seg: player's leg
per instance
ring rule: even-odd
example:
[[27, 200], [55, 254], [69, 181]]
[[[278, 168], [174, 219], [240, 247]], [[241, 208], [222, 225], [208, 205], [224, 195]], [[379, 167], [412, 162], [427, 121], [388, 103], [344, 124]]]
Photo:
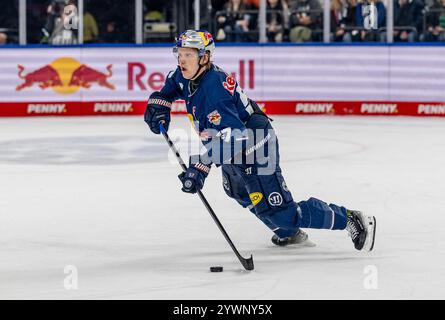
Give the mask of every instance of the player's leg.
[[[294, 244], [302, 240], [302, 234], [299, 228], [309, 228], [339, 230], [347, 229], [357, 249], [372, 250], [375, 236], [375, 218], [366, 216], [361, 213], [333, 204], [329, 205], [319, 199], [311, 198], [306, 201], [301, 201], [297, 204], [293, 199], [292, 195], [288, 188], [282, 175], [280, 165], [279, 145], [274, 130], [266, 116], [254, 114], [245, 126], [250, 129], [254, 129], [248, 141], [255, 141], [254, 161], [231, 166], [231, 170], [242, 179], [237, 183], [242, 185], [241, 190], [245, 187], [246, 192], [242, 194], [243, 202], [247, 207], [250, 199], [253, 206], [250, 210], [275, 233], [271, 241], [278, 245]], [[264, 137], [270, 137], [264, 144]]]
[[[252, 115], [246, 125], [249, 130], [249, 141], [251, 144], [247, 149], [242, 164], [236, 164], [230, 165], [230, 169], [232, 176], [228, 173], [225, 180], [229, 180], [236, 175], [237, 185], [241, 186], [237, 189], [244, 191], [237, 194], [244, 199], [243, 203], [248, 203], [248, 208], [267, 226], [275, 233], [274, 239], [282, 239], [292, 237], [294, 243], [309, 243], [307, 234], [302, 230], [301, 231], [296, 223], [297, 204], [293, 200], [291, 195], [281, 175], [281, 170], [279, 167], [279, 155], [277, 138], [268, 117], [258, 109], [260, 108], [254, 104], [258, 110]], [[276, 215], [271, 213], [280, 212]], [[272, 144], [272, 148], [268, 147]]]
[[353, 241], [355, 248], [359, 250], [364, 249], [368, 251], [373, 250], [375, 234], [376, 226], [376, 222], [375, 217], [366, 215], [359, 211], [351, 210], [335, 204], [328, 204], [316, 198], [310, 198], [309, 200], [297, 202], [300, 210], [301, 210], [301, 220], [299, 224], [302, 228], [324, 229], [337, 230], [347, 230]]
[[236, 166], [235, 168], [241, 177], [247, 193], [251, 198], [253, 207], [251, 211], [276, 234], [271, 241], [278, 245], [283, 245], [282, 239], [286, 239], [293, 244], [306, 242], [307, 245], [315, 245], [308, 241], [308, 237], [306, 233], [300, 229], [299, 222], [301, 219], [298, 215], [299, 209], [298, 205], [294, 202], [291, 194], [282, 176], [281, 171], [277, 171], [272, 174], [266, 175], [258, 175], [254, 166], [251, 170], [252, 174], [246, 174], [243, 166]]
[[224, 190], [228, 196], [234, 199], [241, 205], [245, 208], [247, 208], [253, 213], [270, 229], [276, 234], [278, 238], [284, 238], [289, 237], [295, 235], [296, 231], [293, 227], [291, 230], [285, 229], [281, 229], [275, 225], [269, 220], [265, 217], [256, 215], [255, 205], [257, 201], [261, 201], [263, 195], [259, 193], [253, 193], [249, 195], [244, 181], [235, 166], [231, 165], [222, 165], [222, 176], [223, 186]]
[[312, 197], [308, 200], [298, 202], [299, 209], [301, 218], [299, 224], [303, 228], [323, 229], [338, 230], [345, 230], [347, 223], [347, 208], [333, 204], [328, 204], [325, 202]]
[[[275, 234], [271, 239], [274, 244], [282, 246], [292, 244], [307, 243], [304, 245], [314, 245], [308, 240], [307, 236], [300, 228], [324, 229], [333, 230], [347, 230], [352, 239], [356, 249], [371, 251], [374, 245], [376, 221], [373, 216], [367, 216], [360, 212], [346, 209], [345, 207], [334, 204], [328, 204], [316, 198], [311, 198], [306, 201], [294, 202], [291, 194], [287, 187], [280, 170], [271, 175], [244, 175], [240, 172], [244, 180], [248, 194], [262, 194], [262, 200], [255, 204], [254, 209], [256, 216], [269, 226], [273, 230]], [[283, 233], [288, 235], [283, 237]]]

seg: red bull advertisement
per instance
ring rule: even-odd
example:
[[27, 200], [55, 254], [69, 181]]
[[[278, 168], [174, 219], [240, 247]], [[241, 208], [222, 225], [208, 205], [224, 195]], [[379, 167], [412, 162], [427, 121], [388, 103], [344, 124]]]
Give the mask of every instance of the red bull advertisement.
[[[226, 88], [233, 90], [235, 82], [245, 91], [249, 98], [257, 101], [269, 114], [306, 115], [424, 116], [445, 117], [445, 69], [436, 68], [445, 53], [445, 47], [353, 47], [309, 47], [305, 46], [255, 47], [237, 47], [236, 58], [231, 47], [217, 47], [213, 62], [227, 72]], [[143, 114], [149, 94], [161, 89], [169, 72], [178, 66], [169, 47], [99, 48], [85, 48], [76, 48], [0, 49], [0, 116], [67, 116], [90, 115], [124, 115]], [[185, 105], [182, 100], [173, 104], [173, 113], [185, 113]], [[419, 61], [419, 55], [429, 55], [429, 59]], [[374, 59], [380, 63], [369, 63]]]
[[95, 84], [107, 88], [111, 90], [115, 90], [115, 86], [106, 80], [112, 76], [112, 64], [106, 65], [106, 72], [102, 72], [90, 66], [81, 63], [75, 59], [68, 57], [62, 57], [53, 61], [49, 64], [41, 67], [36, 70], [24, 74], [26, 68], [22, 65], [18, 64], [18, 78], [25, 80], [16, 86], [16, 91], [20, 91], [35, 85], [44, 90], [48, 88], [53, 88], [54, 92], [61, 94], [68, 94], [73, 93], [82, 88], [89, 89]]

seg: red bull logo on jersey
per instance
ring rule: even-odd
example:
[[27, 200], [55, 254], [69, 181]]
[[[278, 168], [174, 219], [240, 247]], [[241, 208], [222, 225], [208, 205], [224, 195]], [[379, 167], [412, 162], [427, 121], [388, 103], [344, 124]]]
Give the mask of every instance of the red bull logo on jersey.
[[222, 117], [221, 116], [217, 110], [214, 110], [214, 111], [207, 115], [209, 122], [215, 125], [219, 125], [221, 121]]
[[115, 90], [115, 86], [107, 80], [112, 76], [112, 66], [111, 64], [106, 67], [107, 73], [95, 69], [72, 58], [67, 57], [63, 57], [55, 60], [47, 65], [25, 74], [25, 67], [18, 64], [18, 78], [25, 80], [16, 87], [16, 91], [20, 91], [26, 88], [30, 88], [36, 85], [42, 90], [50, 88], [57, 93], [62, 94], [73, 94], [81, 88], [89, 89], [93, 83], [111, 90]]

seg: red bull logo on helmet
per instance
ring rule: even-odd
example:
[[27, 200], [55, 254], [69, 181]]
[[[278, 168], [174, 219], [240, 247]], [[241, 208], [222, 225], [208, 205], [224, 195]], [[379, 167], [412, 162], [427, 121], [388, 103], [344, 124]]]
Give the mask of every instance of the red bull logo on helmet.
[[209, 32], [205, 31], [199, 31], [198, 33], [201, 37], [203, 40], [204, 45], [206, 46], [210, 43], [213, 42], [213, 38], [211, 34]]
[[89, 89], [94, 84], [114, 91], [116, 87], [107, 80], [112, 76], [112, 64], [106, 67], [107, 72], [102, 72], [80, 62], [75, 59], [67, 57], [63, 57], [55, 60], [45, 66], [41, 67], [36, 70], [29, 72], [25, 75], [25, 67], [18, 65], [19, 70], [18, 74], [19, 78], [25, 80], [20, 84], [16, 86], [16, 91], [20, 91], [27, 88], [37, 85], [40, 89], [44, 90], [51, 87], [56, 93], [63, 94], [73, 94], [81, 88]]

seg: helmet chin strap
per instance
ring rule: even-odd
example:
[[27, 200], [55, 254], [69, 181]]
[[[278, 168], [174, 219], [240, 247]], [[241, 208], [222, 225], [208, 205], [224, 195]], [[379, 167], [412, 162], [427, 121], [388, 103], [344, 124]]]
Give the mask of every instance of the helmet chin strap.
[[201, 56], [198, 63], [199, 67], [195, 74], [192, 76], [190, 80], [194, 80], [197, 76], [203, 67], [205, 67], [205, 65], [201, 65], [201, 63], [200, 62], [202, 57]]

